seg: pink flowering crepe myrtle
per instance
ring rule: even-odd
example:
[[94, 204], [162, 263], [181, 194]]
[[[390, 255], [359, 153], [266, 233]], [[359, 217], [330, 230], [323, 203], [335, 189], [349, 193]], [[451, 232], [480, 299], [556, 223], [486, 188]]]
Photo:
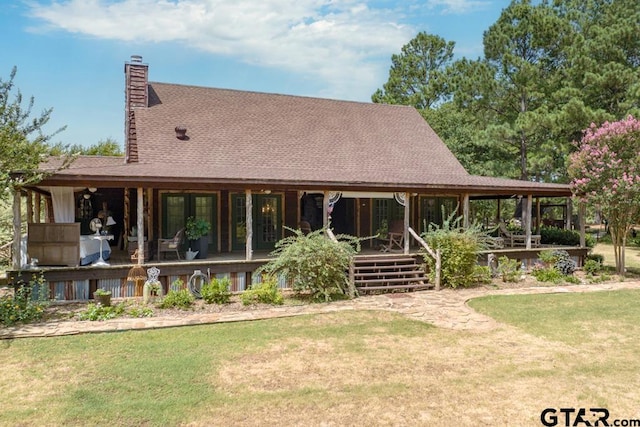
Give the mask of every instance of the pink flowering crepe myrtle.
[[[615, 122], [606, 122], [600, 126], [593, 124], [585, 131], [583, 137], [576, 145], [578, 149], [569, 158], [568, 172], [571, 179], [570, 183], [573, 195], [582, 202], [599, 209], [608, 220], [616, 254], [616, 266], [621, 274], [624, 270], [624, 247], [627, 233], [640, 218], [640, 121], [629, 115], [626, 119]], [[621, 249], [620, 254], [615, 248]]]

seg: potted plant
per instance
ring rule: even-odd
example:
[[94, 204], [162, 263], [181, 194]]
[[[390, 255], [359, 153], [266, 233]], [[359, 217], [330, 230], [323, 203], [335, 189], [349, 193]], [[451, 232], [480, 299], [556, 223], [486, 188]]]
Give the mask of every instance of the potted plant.
[[208, 221], [191, 216], [186, 219], [185, 234], [189, 242], [189, 246], [190, 250], [198, 252], [197, 253], [196, 257], [200, 259], [207, 258], [208, 252], [208, 235], [211, 229], [211, 225]]
[[111, 305], [111, 295], [112, 295], [111, 291], [102, 288], [98, 288], [94, 293], [94, 300], [96, 300], [96, 302], [101, 304], [101, 305], [106, 307]]

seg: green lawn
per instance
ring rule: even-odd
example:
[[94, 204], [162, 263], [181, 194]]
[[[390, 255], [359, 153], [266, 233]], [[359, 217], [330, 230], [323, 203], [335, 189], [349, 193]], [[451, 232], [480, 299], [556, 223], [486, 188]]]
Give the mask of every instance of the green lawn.
[[1, 341], [0, 391], [3, 397], [0, 425], [106, 425], [114, 426], [235, 425], [540, 425], [540, 411], [547, 407], [607, 407], [615, 417], [635, 417], [640, 399], [640, 344], [637, 321], [640, 317], [639, 291], [492, 297], [473, 300], [470, 305], [502, 322], [495, 330], [485, 332], [441, 329], [388, 312], [364, 311], [250, 322], [36, 339]]
[[[627, 246], [625, 249], [625, 267], [637, 273], [640, 273], [640, 248], [636, 246]], [[612, 244], [599, 243], [594, 247], [593, 252], [604, 256], [604, 265], [613, 268], [615, 267], [615, 258]]]

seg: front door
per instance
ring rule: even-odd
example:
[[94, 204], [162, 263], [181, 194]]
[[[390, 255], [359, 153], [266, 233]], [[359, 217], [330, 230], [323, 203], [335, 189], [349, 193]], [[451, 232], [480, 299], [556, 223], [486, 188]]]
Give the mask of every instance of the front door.
[[[252, 196], [253, 210], [253, 249], [262, 250], [274, 250], [276, 242], [282, 238], [282, 199], [281, 195], [275, 194], [255, 194]], [[246, 242], [246, 203], [245, 194], [233, 194], [231, 200], [231, 206], [232, 210], [231, 214], [232, 220], [231, 228], [232, 236], [232, 248], [235, 250], [244, 250]]]

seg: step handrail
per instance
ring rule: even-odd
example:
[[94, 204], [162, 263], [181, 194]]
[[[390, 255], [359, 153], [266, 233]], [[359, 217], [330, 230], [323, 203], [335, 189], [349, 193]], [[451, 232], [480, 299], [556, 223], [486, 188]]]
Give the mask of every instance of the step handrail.
[[408, 230], [411, 235], [425, 250], [435, 261], [435, 279], [434, 277], [435, 285], [435, 289], [440, 291], [441, 277], [441, 254], [440, 249], [433, 250], [422, 237], [417, 234], [411, 227], [408, 227]]

